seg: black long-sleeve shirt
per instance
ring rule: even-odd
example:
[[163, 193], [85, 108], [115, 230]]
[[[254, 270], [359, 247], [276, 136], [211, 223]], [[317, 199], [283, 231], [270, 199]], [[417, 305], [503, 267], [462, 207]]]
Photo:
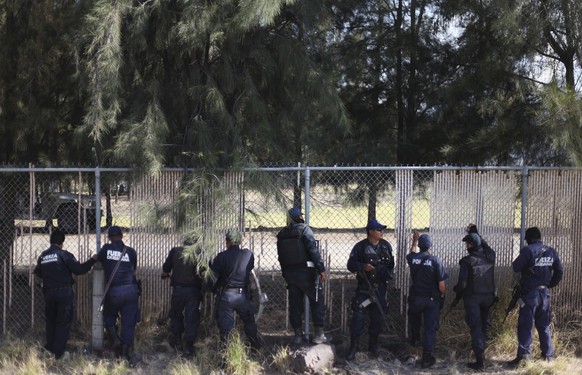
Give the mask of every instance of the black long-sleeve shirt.
[[96, 261], [92, 258], [83, 263], [78, 262], [74, 255], [56, 245], [51, 245], [50, 248], [42, 252], [38, 259], [34, 272], [39, 277], [43, 279], [43, 286], [44, 290], [71, 286], [75, 283], [72, 274], [79, 275], [89, 272]]
[[[254, 255], [248, 249], [242, 249], [237, 245], [233, 245], [226, 250], [220, 253], [215, 257], [210, 266], [217, 278], [216, 287], [239, 288], [245, 288], [249, 281], [251, 272], [254, 267]], [[241, 260], [237, 269], [233, 272], [239, 253], [241, 257]], [[248, 261], [245, 266], [243, 258], [246, 254]]]

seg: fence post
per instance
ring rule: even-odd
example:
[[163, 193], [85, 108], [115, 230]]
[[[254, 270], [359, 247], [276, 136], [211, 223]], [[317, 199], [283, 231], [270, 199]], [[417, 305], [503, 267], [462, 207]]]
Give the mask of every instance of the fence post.
[[[305, 220], [307, 225], [311, 224], [310, 223], [310, 170], [308, 166], [305, 167]], [[305, 293], [304, 298], [304, 306], [305, 328], [305, 335], [308, 339], [309, 337], [310, 313], [310, 305], [308, 296]]]
[[[93, 267], [92, 298], [92, 350], [103, 351], [103, 322], [99, 310], [100, 304], [103, 297], [104, 283], [104, 273], [101, 262], [97, 262]], [[100, 252], [101, 246], [101, 186], [99, 165], [97, 164], [95, 172], [96, 218], [96, 253]]]
[[525, 234], [527, 218], [527, 194], [528, 180], [529, 170], [527, 166], [524, 166], [522, 173], [522, 183], [521, 206], [520, 239], [520, 244], [519, 248], [521, 249], [524, 245]]

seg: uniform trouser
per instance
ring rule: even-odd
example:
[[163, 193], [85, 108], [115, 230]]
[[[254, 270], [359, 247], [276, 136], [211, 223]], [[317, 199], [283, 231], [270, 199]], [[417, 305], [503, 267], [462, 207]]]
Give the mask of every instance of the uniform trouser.
[[413, 338], [420, 338], [420, 327], [423, 326], [423, 334], [422, 339], [423, 351], [426, 352], [433, 353], [435, 348], [437, 332], [438, 332], [439, 326], [440, 311], [439, 302], [433, 298], [428, 296], [416, 296], [408, 308], [409, 330]]
[[133, 345], [135, 334], [135, 327], [140, 318], [138, 288], [136, 284], [127, 285], [112, 287], [107, 293], [104, 306], [104, 323], [107, 330], [115, 330], [118, 316], [120, 314], [121, 328], [120, 340], [122, 344], [129, 345]]
[[[289, 315], [291, 326], [295, 329], [302, 329], [302, 320], [305, 308], [304, 300], [304, 296], [308, 296], [313, 327], [323, 327], [324, 325], [326, 313], [326, 307], [324, 303], [324, 298], [323, 289], [318, 290], [317, 301], [310, 293], [306, 293], [299, 286], [291, 282], [288, 282]], [[313, 281], [311, 287], [315, 291], [315, 284]]]
[[550, 358], [554, 356], [554, 351], [552, 343], [550, 325], [551, 321], [550, 294], [549, 288], [537, 289], [529, 291], [526, 295], [522, 296], [523, 306], [520, 307], [518, 319], [518, 344], [517, 358], [526, 358], [531, 354], [532, 330], [534, 323], [538, 333], [540, 345], [541, 353], [543, 357]]
[[369, 292], [358, 289], [352, 303], [352, 309], [353, 313], [350, 328], [350, 334], [358, 336], [362, 335], [364, 331], [365, 317], [366, 312], [368, 313], [370, 322], [369, 324], [368, 331], [370, 335], [378, 335], [382, 332], [385, 325], [384, 321], [383, 314], [387, 314], [386, 297], [386, 286], [380, 286], [375, 290], [377, 291], [376, 295], [383, 311], [380, 310], [376, 303], [371, 303], [365, 307], [360, 307], [363, 302], [370, 298]]
[[224, 291], [217, 306], [217, 322], [220, 333], [220, 337], [222, 341], [225, 341], [234, 327], [234, 313], [236, 312], [243, 322], [245, 335], [250, 338], [256, 338], [257, 332], [257, 327], [254, 318], [255, 309], [247, 298], [245, 292], [241, 293], [228, 291]]
[[195, 341], [198, 335], [198, 330], [200, 323], [200, 313], [199, 309], [201, 298], [201, 291], [199, 287], [175, 286], [174, 285], [171, 300], [171, 309], [170, 313], [171, 323], [171, 333], [178, 334], [184, 333], [183, 337], [185, 341]]
[[72, 287], [52, 290], [48, 290], [44, 292], [45, 304], [46, 334], [46, 349], [53, 353], [56, 358], [60, 358], [63, 354], [69, 338], [71, 324], [73, 320], [74, 312], [74, 292]]
[[491, 292], [487, 294], [481, 294], [465, 295], [464, 299], [465, 317], [465, 321], [470, 330], [472, 344], [472, 348], [476, 358], [483, 358], [487, 338], [487, 334], [490, 324], [490, 309], [495, 297]]

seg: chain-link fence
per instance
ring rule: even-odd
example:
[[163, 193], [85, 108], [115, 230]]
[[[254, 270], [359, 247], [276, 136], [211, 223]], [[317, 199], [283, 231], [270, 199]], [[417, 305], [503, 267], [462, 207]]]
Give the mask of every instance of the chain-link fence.
[[[160, 321], [168, 317], [170, 290], [168, 283], [160, 281], [161, 266], [170, 248], [181, 243], [184, 233], [196, 226], [205, 237], [210, 255], [224, 249], [223, 235], [225, 228], [238, 227], [246, 232], [244, 245], [255, 253], [255, 269], [263, 291], [270, 297], [258, 326], [263, 332], [288, 330], [286, 289], [277, 259], [276, 234], [286, 223], [286, 209], [300, 205], [318, 240], [331, 278], [325, 285], [328, 329], [346, 332], [351, 316], [350, 303], [356, 284], [354, 277], [346, 269], [347, 258], [354, 244], [366, 236], [365, 225], [372, 216], [388, 226], [385, 237], [393, 246], [396, 259], [395, 278], [390, 287], [390, 320], [394, 334], [406, 335], [406, 299], [410, 278], [404, 258], [409, 250], [411, 230], [418, 230], [433, 237], [433, 253], [442, 259], [450, 276], [447, 286], [449, 301], [458, 273], [458, 261], [466, 252], [461, 240], [467, 223], [474, 222], [497, 253], [497, 287], [502, 298], [509, 293], [514, 276], [510, 269], [511, 262], [518, 254], [525, 228], [534, 225], [540, 227], [545, 242], [558, 249], [566, 269], [564, 281], [553, 293], [553, 307], [560, 324], [578, 315], [581, 292], [574, 276], [582, 269], [578, 256], [582, 219], [582, 200], [579, 192], [582, 170], [548, 168], [360, 167], [291, 167], [234, 170], [211, 176], [195, 171], [168, 169], [155, 176], [144, 176], [127, 169], [44, 169], [40, 168], [0, 169], [0, 308], [3, 334], [40, 330], [43, 323], [43, 298], [32, 272], [39, 254], [48, 247], [49, 233], [57, 226], [67, 233], [65, 248], [83, 262], [107, 239], [102, 234], [109, 225], [118, 225], [124, 229], [124, 241], [138, 251], [138, 276], [143, 282], [141, 305], [144, 323]], [[92, 276], [76, 276], [77, 323], [86, 327], [92, 323]], [[212, 315], [212, 297], [207, 295], [202, 314], [209, 320]]]

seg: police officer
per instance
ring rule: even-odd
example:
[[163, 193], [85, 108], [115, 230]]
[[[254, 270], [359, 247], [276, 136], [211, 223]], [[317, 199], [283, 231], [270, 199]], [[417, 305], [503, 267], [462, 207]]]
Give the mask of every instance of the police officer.
[[[366, 310], [369, 314], [370, 322], [368, 329], [369, 336], [368, 349], [372, 356], [378, 356], [378, 337], [381, 332], [387, 309], [386, 295], [387, 291], [387, 282], [392, 279], [394, 264], [393, 252], [390, 243], [383, 238], [385, 226], [373, 218], [366, 226], [367, 238], [359, 242], [353, 247], [348, 260], [347, 267], [350, 272], [357, 273], [357, 287], [354, 299], [352, 301], [352, 309], [353, 313], [350, 326], [351, 338], [350, 346], [346, 355], [346, 360], [353, 360], [359, 348], [359, 339], [364, 331], [364, 322]], [[374, 300], [377, 300], [382, 307], [381, 311], [378, 305]]]
[[[173, 346], [178, 350], [182, 349], [182, 333], [184, 341], [184, 352], [186, 356], [190, 357], [194, 355], [194, 343], [197, 339], [200, 322], [200, 313], [199, 308], [203, 293], [202, 290], [203, 281], [198, 272], [198, 263], [194, 254], [188, 254], [183, 245], [171, 249], [162, 267], [162, 279], [171, 278], [172, 291], [170, 317], [171, 321], [171, 330], [173, 337]], [[185, 241], [184, 246], [192, 246], [192, 242]]]
[[63, 249], [65, 234], [59, 230], [55, 230], [50, 236], [50, 246], [47, 250], [43, 251], [38, 259], [34, 272], [38, 277], [42, 278], [42, 287], [45, 303], [45, 314], [46, 340], [45, 349], [54, 354], [56, 359], [61, 358], [64, 354], [74, 316], [74, 300], [75, 296], [73, 288], [74, 280], [71, 274], [81, 275], [90, 271], [97, 258], [96, 254], [82, 264], [77, 261], [74, 255]]
[[[122, 358], [132, 362], [132, 353], [135, 334], [135, 326], [140, 319], [139, 300], [139, 290], [135, 274], [137, 266], [137, 255], [134, 249], [125, 245], [122, 240], [123, 236], [120, 226], [111, 226], [108, 231], [109, 243], [102, 247], [98, 255], [98, 260], [102, 262], [104, 271], [105, 279], [109, 285], [104, 302], [104, 309], [103, 313], [105, 328], [109, 336], [113, 347]], [[120, 314], [121, 331], [118, 335], [116, 323]]]
[[288, 211], [288, 218], [289, 224], [278, 233], [277, 247], [279, 260], [284, 278], [287, 283], [290, 323], [294, 330], [293, 344], [297, 345], [302, 344], [305, 336], [302, 327], [302, 317], [304, 309], [304, 296], [308, 296], [314, 329], [314, 336], [312, 341], [317, 344], [326, 342], [327, 338], [324, 333], [324, 326], [326, 311], [321, 283], [327, 279], [325, 267], [312, 230], [305, 224], [301, 210], [295, 206]]
[[463, 237], [468, 254], [460, 260], [459, 279], [453, 290], [458, 296], [463, 298], [465, 313], [465, 321], [470, 330], [472, 348], [477, 361], [466, 364], [470, 369], [478, 371], [482, 370], [484, 366], [484, 353], [487, 337], [487, 333], [490, 323], [490, 309], [495, 300], [495, 283], [494, 279], [495, 253], [481, 238], [475, 225], [470, 224], [468, 228], [469, 233]]
[[[412, 281], [409, 292], [408, 303], [409, 330], [411, 334], [411, 343], [414, 347], [420, 340], [420, 328], [423, 324], [423, 334], [422, 338], [423, 354], [421, 362], [421, 368], [428, 368], [436, 363], [434, 352], [436, 341], [436, 337], [439, 327], [440, 311], [444, 305], [445, 282], [448, 278], [445, 268], [440, 259], [428, 252], [432, 245], [432, 241], [429, 235], [413, 232], [411, 252], [405, 257], [410, 268], [410, 273]], [[416, 252], [417, 245], [421, 252]]]
[[242, 249], [240, 245], [242, 240], [242, 234], [236, 229], [229, 229], [226, 234], [226, 250], [219, 253], [213, 260], [210, 266], [216, 276], [217, 304], [217, 321], [221, 342], [225, 344], [234, 326], [234, 313], [236, 312], [243, 322], [245, 333], [251, 345], [255, 349], [259, 348], [258, 333], [254, 317], [255, 311], [248, 297], [247, 287], [249, 283], [251, 271], [254, 267], [254, 254], [247, 249]]
[[518, 367], [521, 361], [529, 359], [531, 351], [532, 335], [532, 330], [534, 323], [538, 333], [542, 358], [550, 363], [553, 359], [554, 351], [552, 343], [550, 325], [551, 321], [550, 302], [551, 293], [549, 289], [558, 285], [563, 277], [563, 267], [557, 251], [553, 248], [543, 244], [540, 231], [536, 226], [526, 229], [525, 236], [527, 246], [522, 248], [518, 257], [513, 261], [512, 266], [514, 272], [521, 273], [520, 283], [521, 287], [521, 302], [518, 320], [518, 348], [516, 358], [508, 363], [512, 367]]

